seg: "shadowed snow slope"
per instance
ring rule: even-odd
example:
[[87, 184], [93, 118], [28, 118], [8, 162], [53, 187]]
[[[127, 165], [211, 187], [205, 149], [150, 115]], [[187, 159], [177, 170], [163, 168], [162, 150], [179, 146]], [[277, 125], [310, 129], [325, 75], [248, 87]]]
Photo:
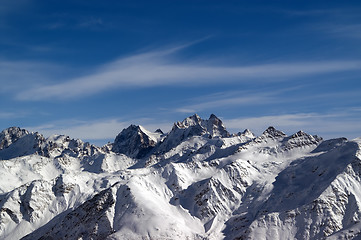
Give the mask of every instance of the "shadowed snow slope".
[[169, 133], [158, 131], [153, 133], [140, 126], [131, 125], [116, 136], [114, 143], [100, 147], [61, 135], [55, 135], [46, 139], [41, 134], [14, 127], [1, 131], [0, 136], [0, 239], [199, 239], [349, 239], [361, 237], [361, 163], [360, 138], [350, 141], [344, 138], [326, 140], [300, 131], [290, 136], [270, 126], [258, 137], [249, 130], [231, 135], [218, 117], [212, 114], [206, 121], [195, 114], [175, 124]]

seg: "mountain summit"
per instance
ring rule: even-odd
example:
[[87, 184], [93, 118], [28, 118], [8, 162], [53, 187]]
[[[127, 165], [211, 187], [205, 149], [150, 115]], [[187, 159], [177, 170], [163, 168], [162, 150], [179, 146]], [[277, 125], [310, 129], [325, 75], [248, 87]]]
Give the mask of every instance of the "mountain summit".
[[197, 114], [194, 115], [189, 117], [180, 122], [175, 123], [171, 132], [175, 132], [181, 130], [179, 129], [183, 129], [185, 133], [184, 136], [188, 137], [191, 136], [208, 134], [211, 137], [229, 137], [230, 135], [223, 124], [222, 121], [213, 114], [211, 114], [208, 120], [204, 120], [200, 118]]
[[152, 132], [141, 126], [131, 125], [116, 135], [114, 142], [101, 148], [68, 136], [54, 135], [47, 138], [40, 134], [15, 127], [8, 128], [0, 133], [0, 239], [201, 239], [358, 239], [361, 235], [361, 138], [350, 141], [344, 138], [325, 140], [318, 136], [299, 131], [289, 136], [273, 127], [267, 128], [260, 136], [256, 136], [249, 130], [230, 135], [220, 119], [213, 114], [207, 119], [203, 119], [196, 114], [176, 123], [167, 134], [159, 130]]
[[116, 153], [121, 153], [133, 157], [139, 158], [143, 157], [153, 149], [156, 145], [160, 138], [161, 134], [160, 132], [151, 133], [141, 126], [132, 125], [122, 131], [115, 139], [112, 149], [112, 151]]

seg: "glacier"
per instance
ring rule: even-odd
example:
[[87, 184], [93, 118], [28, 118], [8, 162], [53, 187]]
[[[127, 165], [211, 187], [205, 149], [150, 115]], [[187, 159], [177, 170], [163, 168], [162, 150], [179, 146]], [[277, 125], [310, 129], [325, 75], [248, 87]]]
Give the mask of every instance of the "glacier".
[[141, 126], [132, 125], [115, 135], [115, 141], [100, 147], [61, 134], [48, 137], [16, 127], [5, 129], [0, 134], [0, 239], [206, 239], [361, 239], [361, 138], [350, 140], [343, 138], [325, 140], [321, 137], [300, 131], [289, 136], [271, 126], [258, 136], [247, 130], [234, 134], [229, 133], [220, 119], [213, 114], [207, 119], [203, 119], [196, 114], [173, 124], [172, 130], [164, 134], [160, 129], [153, 133]]

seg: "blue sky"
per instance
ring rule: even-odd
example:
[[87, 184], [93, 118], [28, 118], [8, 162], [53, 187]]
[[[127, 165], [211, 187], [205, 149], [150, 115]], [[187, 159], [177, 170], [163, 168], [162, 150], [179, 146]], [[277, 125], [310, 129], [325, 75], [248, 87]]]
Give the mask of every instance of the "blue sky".
[[140, 124], [152, 131], [159, 127], [169, 131], [173, 123], [195, 113], [206, 119], [212, 113], [220, 117], [231, 132], [243, 131], [246, 127], [258, 134], [271, 125], [289, 134], [302, 130], [328, 138], [344, 136], [350, 138], [361, 137], [361, 14], [361, 3], [357, 1], [105, 1], [61, 1], [3, 0], [0, 9], [0, 128], [18, 126], [42, 133], [47, 136], [54, 133], [65, 134], [101, 145], [114, 139], [121, 130], [131, 124]]

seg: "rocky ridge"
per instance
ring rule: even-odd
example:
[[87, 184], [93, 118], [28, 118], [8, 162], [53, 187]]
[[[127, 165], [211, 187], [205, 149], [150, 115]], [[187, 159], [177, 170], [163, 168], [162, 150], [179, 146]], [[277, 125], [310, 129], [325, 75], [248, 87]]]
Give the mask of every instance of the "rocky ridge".
[[350, 141], [344, 138], [326, 140], [300, 131], [289, 136], [273, 127], [269, 127], [258, 137], [248, 130], [237, 134], [230, 134], [219, 118], [212, 114], [206, 121], [195, 114], [175, 124], [170, 132], [164, 134], [160, 129], [153, 133], [140, 126], [131, 125], [116, 136], [114, 143], [101, 148], [82, 141], [59, 135], [45, 138], [40, 134], [13, 127], [0, 132], [0, 174], [2, 178], [0, 185], [0, 239], [195, 239], [351, 239], [361, 236], [361, 163], [360, 138]]

